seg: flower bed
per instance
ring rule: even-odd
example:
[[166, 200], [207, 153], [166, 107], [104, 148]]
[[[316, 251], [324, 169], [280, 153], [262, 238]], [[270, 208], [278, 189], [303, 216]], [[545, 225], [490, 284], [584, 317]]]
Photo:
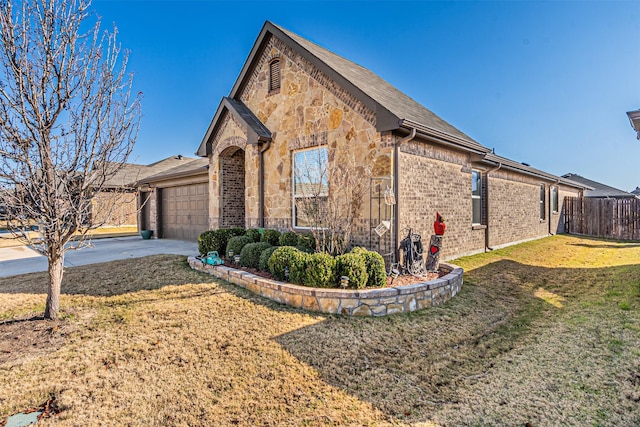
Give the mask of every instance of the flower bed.
[[463, 269], [454, 265], [441, 263], [440, 268], [444, 275], [433, 280], [408, 285], [354, 290], [314, 288], [285, 283], [226, 266], [210, 266], [193, 256], [188, 258], [191, 268], [207, 273], [245, 288], [255, 293], [280, 303], [309, 310], [333, 314], [341, 314], [355, 316], [383, 316], [398, 313], [404, 313], [439, 305], [449, 300], [459, 292], [463, 283]]

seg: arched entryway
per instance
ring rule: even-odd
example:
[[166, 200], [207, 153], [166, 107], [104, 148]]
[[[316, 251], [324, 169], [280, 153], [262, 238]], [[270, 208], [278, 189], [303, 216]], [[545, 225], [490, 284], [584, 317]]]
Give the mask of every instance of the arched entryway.
[[245, 227], [245, 151], [237, 146], [233, 146], [227, 148], [219, 154], [220, 164], [220, 228], [241, 227]]

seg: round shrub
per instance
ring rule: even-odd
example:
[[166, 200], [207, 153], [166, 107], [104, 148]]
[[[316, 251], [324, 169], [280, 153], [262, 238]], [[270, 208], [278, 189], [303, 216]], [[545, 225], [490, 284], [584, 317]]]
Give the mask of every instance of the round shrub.
[[295, 232], [289, 231], [282, 233], [279, 238], [279, 245], [282, 246], [297, 246], [298, 239], [298, 235]]
[[304, 269], [304, 265], [300, 266], [304, 261], [302, 253], [294, 247], [286, 246], [282, 246], [277, 248], [269, 258], [268, 263], [269, 270], [274, 277], [279, 280], [286, 280], [285, 275], [285, 268], [289, 268], [289, 280], [292, 280], [294, 268], [296, 271], [296, 277], [302, 269], [302, 272]]
[[256, 228], [246, 229], [246, 235], [252, 239], [254, 243], [255, 242], [260, 242], [261, 236], [259, 229]]
[[244, 228], [239, 227], [235, 227], [233, 228], [228, 228], [229, 237], [237, 236], [241, 236], [245, 235], [246, 231]]
[[316, 244], [314, 236], [310, 233], [303, 233], [297, 235], [297, 244], [294, 246], [304, 247], [308, 248], [311, 252], [315, 252], [316, 248]]
[[262, 271], [268, 272], [269, 268], [268, 263], [269, 259], [273, 253], [279, 247], [275, 246], [270, 246], [262, 251], [261, 255], [260, 255], [258, 268]]
[[247, 267], [254, 268], [258, 268], [261, 254], [265, 249], [272, 247], [269, 243], [265, 242], [253, 242], [245, 245], [242, 249], [240, 253], [240, 265]]
[[315, 287], [325, 288], [334, 287], [336, 283], [335, 269], [336, 267], [336, 259], [327, 253], [312, 253], [306, 260], [304, 281], [304, 285]]
[[315, 251], [307, 247], [303, 246], [296, 246], [296, 248], [302, 252], [306, 253], [311, 254], [315, 253]]
[[264, 229], [260, 239], [261, 242], [267, 242], [271, 244], [273, 246], [278, 246], [279, 244], [280, 233], [278, 230], [268, 229]]
[[233, 249], [234, 255], [240, 255], [242, 250], [244, 246], [253, 242], [246, 234], [241, 236], [234, 236], [229, 239], [227, 245], [225, 254], [228, 258], [229, 254], [229, 251]]
[[346, 276], [349, 277], [349, 286], [358, 289], [364, 288], [366, 286], [368, 279], [365, 260], [360, 254], [354, 253], [347, 253], [347, 254], [336, 256], [336, 275], [338, 279], [342, 276]]
[[242, 234], [244, 234], [244, 229], [235, 229], [221, 228], [223, 229], [211, 230], [202, 233], [198, 238], [198, 248], [201, 255], [205, 255], [211, 251], [217, 251], [220, 255], [224, 254], [229, 238], [237, 234], [238, 230], [243, 230]]
[[386, 284], [386, 276], [387, 278], [384, 259], [380, 254], [374, 251], [369, 251], [366, 249], [361, 247], [357, 247], [350, 251], [363, 257], [365, 261], [366, 268], [368, 275], [367, 287], [384, 287]]

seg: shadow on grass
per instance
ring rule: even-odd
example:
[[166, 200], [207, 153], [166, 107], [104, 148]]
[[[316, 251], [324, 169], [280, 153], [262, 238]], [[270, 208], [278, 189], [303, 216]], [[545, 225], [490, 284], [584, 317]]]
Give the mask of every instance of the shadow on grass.
[[276, 337], [276, 341], [299, 360], [315, 368], [323, 380], [371, 404], [389, 416], [402, 421], [426, 421], [442, 405], [464, 403], [466, 398], [462, 388], [479, 381], [491, 371], [498, 358], [535, 335], [546, 322], [554, 322], [557, 314], [571, 309], [573, 303], [602, 299], [616, 287], [619, 298], [638, 299], [639, 288], [633, 289], [632, 283], [640, 284], [640, 265], [595, 269], [553, 269], [530, 266], [507, 260], [501, 260], [465, 273], [465, 285], [457, 296], [442, 306], [405, 315], [396, 315], [383, 318], [350, 318], [330, 315], [325, 321]]

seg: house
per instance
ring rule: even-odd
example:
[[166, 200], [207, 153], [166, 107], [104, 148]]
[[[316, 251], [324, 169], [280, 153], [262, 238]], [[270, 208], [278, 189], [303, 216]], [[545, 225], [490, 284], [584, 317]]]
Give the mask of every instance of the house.
[[635, 196], [640, 198], [640, 187], [637, 187], [632, 191], [630, 193], [635, 195]]
[[589, 179], [573, 173], [568, 173], [563, 175], [563, 178], [565, 178], [585, 186], [585, 188], [583, 196], [587, 198], [613, 198], [617, 199], [630, 198], [634, 198], [637, 196], [631, 192], [627, 192]]
[[[562, 201], [565, 196], [579, 196], [584, 189], [582, 185], [497, 155], [370, 71], [270, 22], [266, 21], [229, 95], [223, 96], [196, 154], [208, 160], [208, 228], [239, 226], [307, 230], [307, 220], [298, 208], [306, 187], [299, 174], [312, 158], [326, 165], [342, 166], [353, 160], [353, 171], [363, 175], [367, 187], [352, 237], [352, 243], [378, 250], [391, 261], [395, 249], [410, 227], [426, 238], [432, 233], [436, 210], [445, 217], [448, 225], [442, 255], [446, 258], [478, 252], [563, 231]], [[337, 191], [327, 180], [317, 177], [316, 188]], [[389, 230], [380, 236], [373, 231], [383, 223], [389, 225]]]

